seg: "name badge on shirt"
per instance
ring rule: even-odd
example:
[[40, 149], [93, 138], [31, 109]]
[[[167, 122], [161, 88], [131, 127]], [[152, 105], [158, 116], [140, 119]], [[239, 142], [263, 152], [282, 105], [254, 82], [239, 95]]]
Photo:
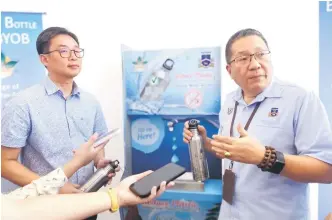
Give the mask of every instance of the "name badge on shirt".
[[235, 187], [235, 173], [230, 169], [226, 169], [224, 174], [223, 177], [223, 200], [224, 200], [231, 205], [232, 205], [234, 195]]

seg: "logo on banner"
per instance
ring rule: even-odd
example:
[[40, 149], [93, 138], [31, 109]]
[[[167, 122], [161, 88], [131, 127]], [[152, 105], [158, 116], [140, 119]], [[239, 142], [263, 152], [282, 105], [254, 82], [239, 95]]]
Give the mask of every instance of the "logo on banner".
[[270, 111], [268, 116], [271, 117], [276, 117], [278, 114], [278, 108], [271, 108], [271, 111]]
[[6, 78], [12, 75], [14, 69], [16, 64], [18, 63], [17, 61], [13, 61], [7, 56], [3, 53], [1, 51], [1, 79]]
[[229, 115], [233, 112], [234, 108], [228, 108], [227, 113]]
[[211, 54], [211, 53], [206, 52], [201, 54], [201, 59], [199, 61], [199, 66], [201, 69], [201, 67], [203, 68], [214, 67], [214, 59], [212, 59]]
[[185, 95], [185, 103], [187, 107], [191, 109], [195, 109], [201, 106], [201, 105], [203, 101], [203, 95], [201, 91], [196, 89], [190, 89]]
[[136, 61], [132, 62], [134, 65], [135, 72], [143, 72], [144, 70], [145, 64], [149, 63], [147, 62], [149, 61], [145, 61], [144, 58], [143, 58], [139, 56]]

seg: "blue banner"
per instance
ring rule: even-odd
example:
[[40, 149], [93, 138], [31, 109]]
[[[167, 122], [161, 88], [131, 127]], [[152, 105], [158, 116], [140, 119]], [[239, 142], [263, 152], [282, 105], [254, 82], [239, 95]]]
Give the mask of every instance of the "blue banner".
[[211, 48], [201, 48], [179, 49], [155, 51], [125, 51], [122, 53], [123, 59], [123, 69], [125, 77], [126, 87], [126, 109], [128, 115], [218, 115], [220, 110], [221, 102], [221, 96], [220, 92], [221, 88], [220, 51], [220, 47], [215, 47]]
[[[143, 115], [145, 116], [131, 115], [131, 127], [132, 161], [132, 170], [133, 174], [141, 173], [147, 170], [155, 170], [170, 162], [176, 163], [186, 168], [186, 172], [191, 172], [190, 158], [188, 145], [184, 143], [182, 134], [185, 121], [193, 118], [194, 117], [182, 116], [151, 116]], [[218, 133], [219, 125], [219, 117], [214, 115], [212, 116], [195, 116], [194, 118], [199, 120], [201, 125], [206, 128], [209, 136]], [[211, 179], [221, 179], [221, 161], [210, 152], [206, 151], [206, 155]]]
[[11, 97], [16, 93], [41, 81], [45, 76], [46, 72], [44, 66], [40, 63], [36, 47], [36, 39], [43, 29], [42, 24], [42, 13], [30, 13], [8, 12], [1, 12], [1, 74], [2, 86], [1, 84], [2, 100], [2, 105]]
[[164, 219], [181, 220], [185, 219], [196, 220], [214, 220], [218, 219], [221, 203], [222, 194], [221, 191], [222, 185], [221, 180], [207, 180], [204, 184], [205, 191], [200, 192], [194, 191], [190, 192], [181, 190], [168, 190], [158, 198], [150, 202], [138, 205], [139, 216], [145, 220], [155, 220]]
[[[332, 61], [331, 63], [332, 54], [332, 2], [328, 1], [320, 1], [319, 4], [319, 54], [320, 59], [319, 60], [319, 91], [320, 97], [322, 101], [326, 108], [329, 118], [330, 122], [332, 122], [332, 103], [331, 99], [332, 89]], [[318, 219], [323, 219], [327, 216], [329, 212], [332, 212], [331, 200], [332, 196], [332, 184], [319, 184], [319, 198], [318, 203], [319, 215]]]
[[[40, 82], [45, 76], [46, 72], [44, 66], [40, 63], [36, 47], [36, 42], [38, 35], [43, 31], [42, 22], [42, 13], [31, 13], [9, 12], [1, 12], [1, 98], [2, 106], [4, 106], [5, 102], [16, 93], [35, 84]], [[18, 187], [5, 179], [1, 179], [1, 191], [4, 193], [11, 191]]]

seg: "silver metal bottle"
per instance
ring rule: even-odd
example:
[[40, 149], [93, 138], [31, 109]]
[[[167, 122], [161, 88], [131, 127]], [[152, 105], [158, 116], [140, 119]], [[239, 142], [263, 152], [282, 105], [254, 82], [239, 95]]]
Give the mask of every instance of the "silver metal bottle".
[[205, 155], [203, 139], [202, 138], [198, 131], [198, 121], [192, 118], [189, 122], [189, 129], [192, 133], [193, 135], [189, 143], [189, 151], [193, 176], [193, 179], [198, 182], [202, 182], [209, 178], [209, 173], [207, 160]]
[[111, 173], [115, 173], [115, 171], [119, 164], [119, 161], [117, 160], [113, 161], [111, 161], [108, 165], [103, 168], [99, 168], [85, 184], [80, 187], [80, 191], [81, 190], [84, 192], [95, 192], [97, 191], [108, 182], [108, 175]]

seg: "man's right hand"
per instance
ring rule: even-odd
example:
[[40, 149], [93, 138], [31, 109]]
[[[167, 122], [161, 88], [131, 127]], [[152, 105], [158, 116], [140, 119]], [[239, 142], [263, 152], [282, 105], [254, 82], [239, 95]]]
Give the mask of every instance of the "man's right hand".
[[80, 186], [76, 184], [73, 184], [69, 182], [67, 182], [61, 189], [60, 187], [59, 194], [67, 194], [82, 193], [82, 191], [78, 189]]
[[84, 166], [88, 164], [95, 159], [99, 152], [104, 148], [106, 144], [103, 144], [96, 147], [93, 147], [93, 145], [96, 141], [98, 137], [98, 136], [96, 133], [92, 135], [87, 142], [83, 143], [80, 147], [74, 150], [73, 149], [74, 156], [73, 160], [77, 161], [80, 167]]
[[[192, 133], [189, 129], [188, 121], [186, 121], [184, 125], [183, 132], [183, 141], [188, 144], [191, 139], [193, 135]], [[198, 129], [199, 133], [202, 137], [204, 141], [205, 143], [207, 138], [207, 133], [205, 128], [203, 126], [199, 125], [198, 124]]]

